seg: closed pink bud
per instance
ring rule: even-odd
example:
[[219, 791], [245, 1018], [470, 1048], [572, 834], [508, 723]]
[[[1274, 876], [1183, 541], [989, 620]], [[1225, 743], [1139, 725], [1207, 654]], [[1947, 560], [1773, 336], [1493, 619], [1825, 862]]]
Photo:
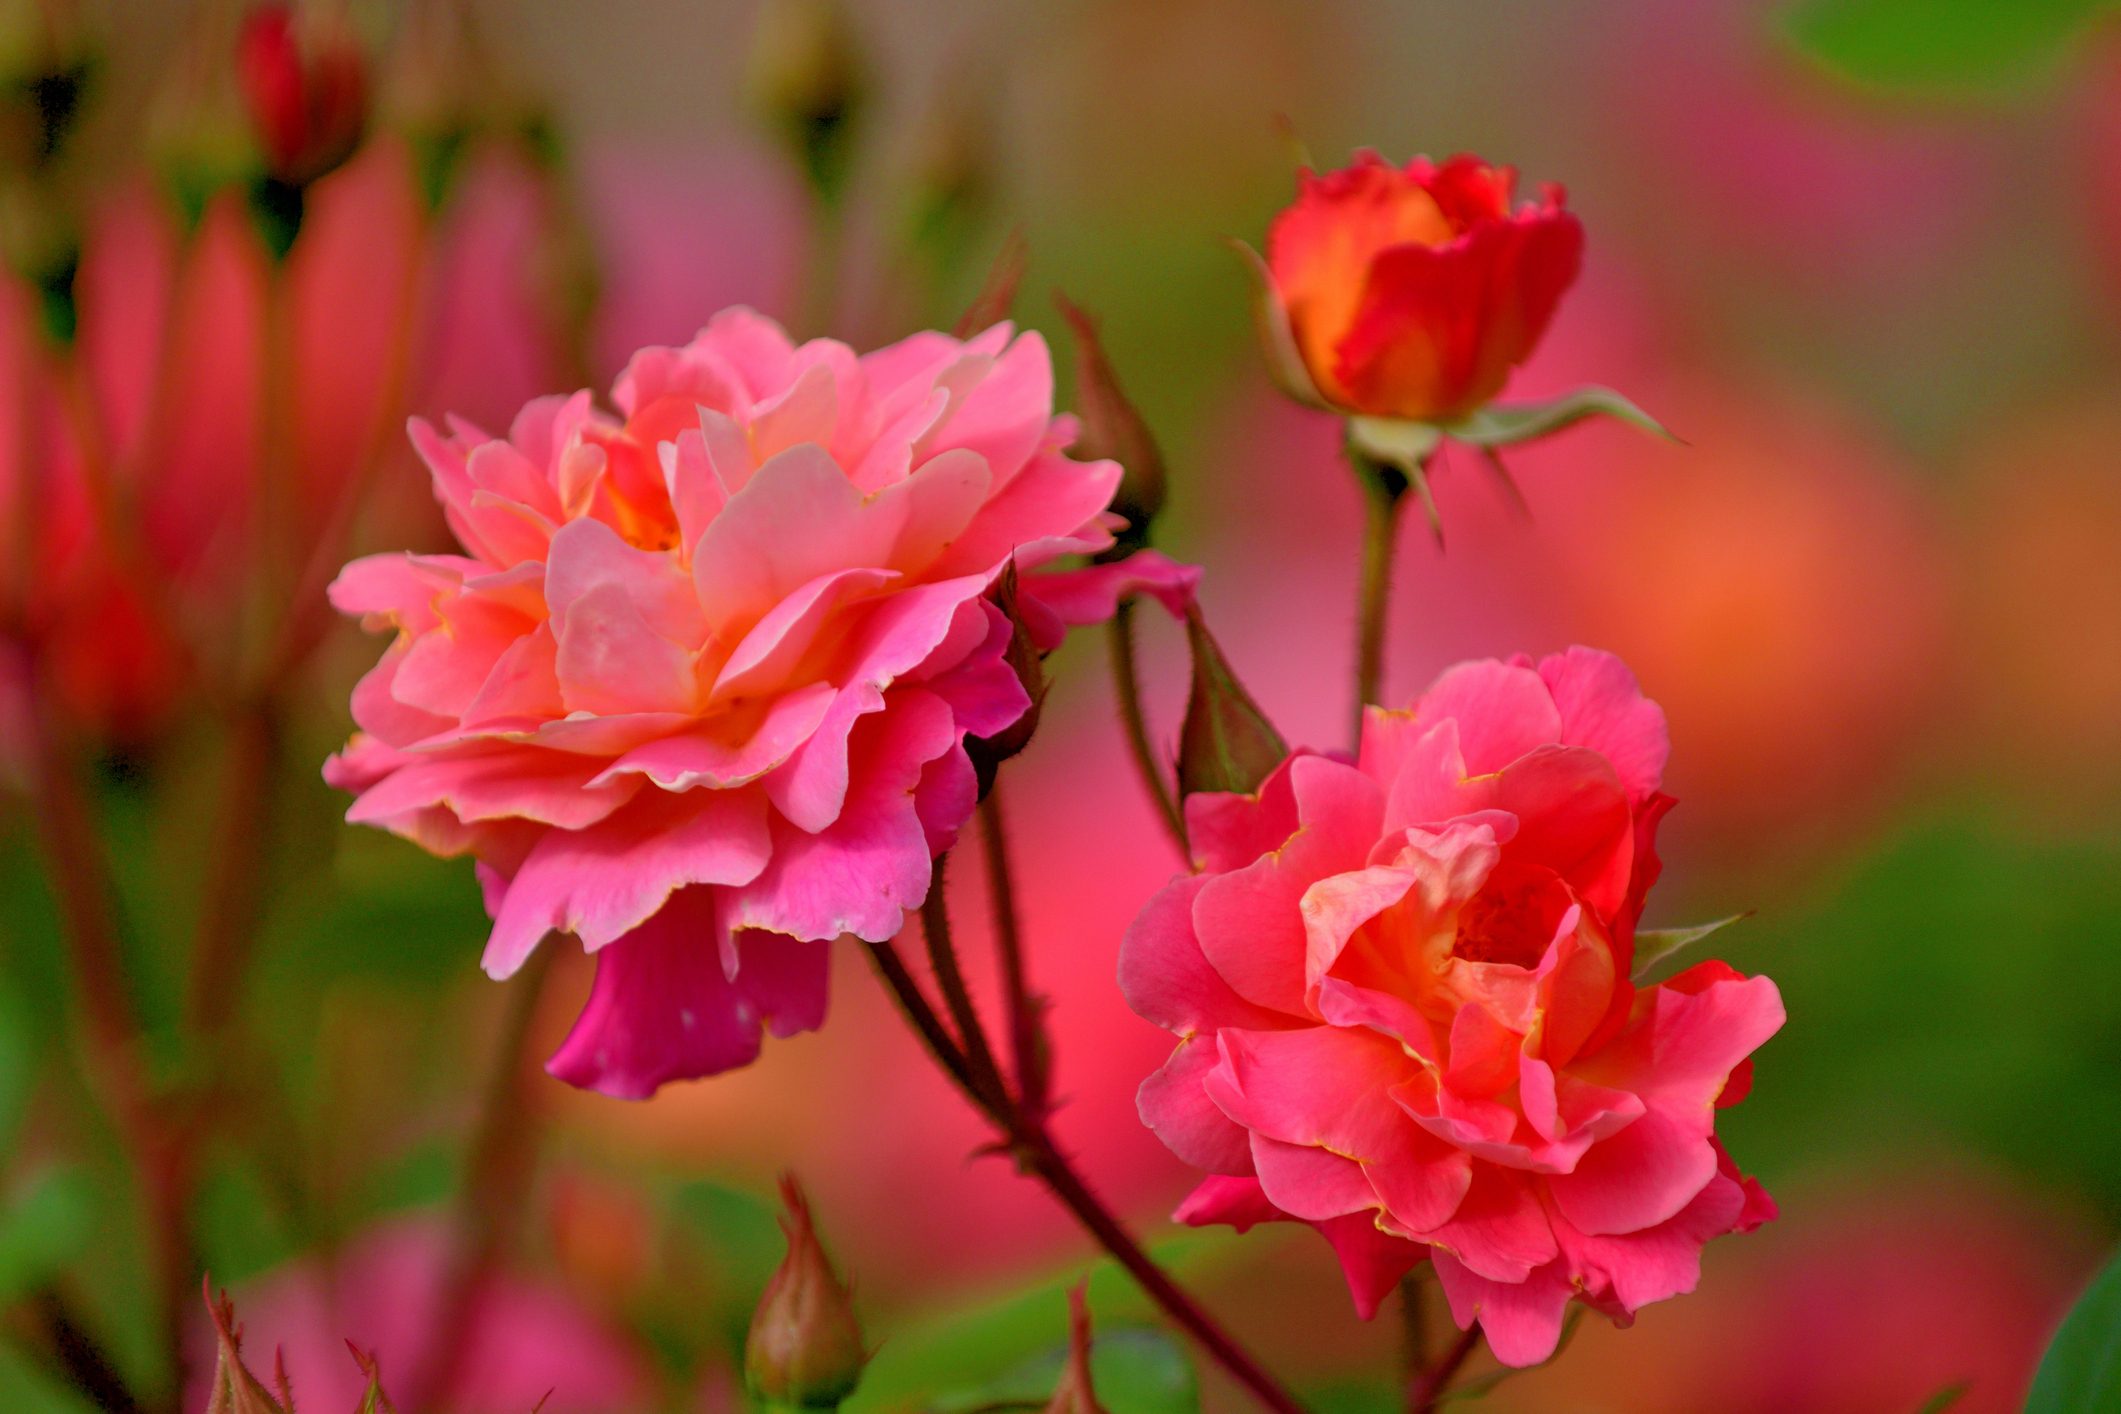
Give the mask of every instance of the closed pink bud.
[[338, 25], [304, 26], [288, 4], [267, 4], [250, 12], [237, 38], [237, 80], [270, 176], [291, 186], [304, 186], [343, 163], [359, 143], [367, 119], [368, 79], [366, 59], [354, 38]]
[[835, 1408], [857, 1385], [867, 1357], [849, 1293], [836, 1274], [815, 1233], [807, 1201], [792, 1174], [780, 1180], [784, 1209], [780, 1221], [788, 1241], [787, 1255], [766, 1286], [748, 1333], [745, 1362], [746, 1381], [755, 1394], [777, 1403], [816, 1408]]

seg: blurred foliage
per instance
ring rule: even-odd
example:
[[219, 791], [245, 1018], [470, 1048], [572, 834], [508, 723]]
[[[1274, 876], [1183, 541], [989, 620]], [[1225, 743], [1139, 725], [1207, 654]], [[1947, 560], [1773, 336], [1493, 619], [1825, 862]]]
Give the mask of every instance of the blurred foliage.
[[2121, 1254], [2115, 1255], [2099, 1273], [2063, 1322], [2039, 1367], [2023, 1414], [2060, 1414], [2121, 1408]]
[[1948, 94], [2005, 90], [2050, 75], [2082, 33], [2112, 9], [2112, 0], [1801, 0], [1782, 15], [1786, 31], [1804, 53], [1833, 73], [1868, 87]]
[[2113, 946], [2112, 918], [2121, 915], [2121, 840], [2033, 840], [1971, 810], [1917, 820], [1813, 899], [1771, 903], [1758, 922], [1732, 928], [1722, 949], [1740, 967], [1769, 972], [1781, 987], [1792, 1021], [1761, 1053], [1761, 1082], [1750, 1098], [1726, 1117], [1732, 1150], [1771, 1179], [1805, 1163], [1860, 1163], [1869, 1154], [1915, 1163], [1945, 1146], [1964, 1147], [2095, 1199], [2110, 1220], [2121, 1218], [2121, 1129], [2084, 1118], [2121, 1113], [2121, 1037], [2112, 1025], [2112, 998], [2121, 992], [2121, 954]]

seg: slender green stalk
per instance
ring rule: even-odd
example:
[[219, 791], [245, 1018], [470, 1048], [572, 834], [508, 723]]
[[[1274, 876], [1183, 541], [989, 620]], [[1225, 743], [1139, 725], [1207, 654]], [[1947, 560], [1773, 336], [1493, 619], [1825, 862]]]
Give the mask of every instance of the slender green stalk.
[[1134, 600], [1122, 600], [1106, 629], [1110, 665], [1121, 721], [1136, 768], [1157, 809], [1161, 820], [1184, 860], [1191, 858], [1184, 818], [1172, 786], [1156, 756], [1146, 724], [1137, 669], [1134, 639]]
[[1365, 708], [1379, 700], [1384, 669], [1384, 643], [1390, 595], [1390, 584], [1400, 521], [1400, 508], [1408, 482], [1394, 469], [1358, 461], [1357, 468], [1365, 490], [1367, 513], [1359, 589], [1357, 661], [1353, 710], [1353, 738], [1359, 746]]

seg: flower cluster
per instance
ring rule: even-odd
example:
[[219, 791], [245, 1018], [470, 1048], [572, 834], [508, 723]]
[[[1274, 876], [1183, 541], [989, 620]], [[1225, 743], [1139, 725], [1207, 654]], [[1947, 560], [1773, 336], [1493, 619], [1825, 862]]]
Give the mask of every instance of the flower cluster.
[[[442, 855], [475, 855], [494, 925], [483, 963], [496, 978], [514, 973], [550, 931], [572, 932], [599, 960], [590, 1000], [549, 1068], [566, 1081], [626, 1098], [749, 1062], [762, 1038], [816, 1028], [826, 1011], [826, 939], [889, 940], [929, 890], [932, 864], [974, 808], [977, 786], [965, 740], [1003, 732], [1031, 705], [1007, 653], [1019, 623], [1041, 649], [1138, 588], [1181, 601], [1195, 573], [1147, 552], [1113, 565], [1054, 571], [1055, 559], [1110, 548], [1118, 464], [1066, 457], [1075, 422], [1053, 414], [1050, 357], [1041, 338], [997, 326], [966, 342], [930, 332], [863, 356], [830, 339], [794, 345], [770, 319], [733, 309], [683, 347], [642, 350], [615, 384], [613, 417], [581, 394], [532, 402], [502, 439], [462, 423], [413, 429], [462, 555], [380, 555], [351, 563], [331, 590], [336, 606], [397, 637], [353, 697], [358, 733], [326, 774], [358, 797], [348, 818], [393, 830]], [[1022, 575], [1012, 621], [989, 592], [1012, 563]]]
[[1358, 1308], [1368, 1316], [1399, 1276], [1429, 1258], [1462, 1328], [1478, 1319], [1499, 1359], [1522, 1366], [1550, 1355], [1572, 1296], [1619, 1319], [1695, 1285], [1703, 1243], [1773, 1217], [1771, 1200], [1735, 1167], [1715, 1136], [1715, 1112], [1746, 1094], [1752, 1052], [1783, 1023], [1775, 985], [1710, 962], [1648, 987], [1630, 981], [1637, 921], [1658, 871], [1655, 828], [1673, 801], [1659, 789], [1668, 744], [1664, 716], [1615, 657], [1578, 648], [1540, 661], [1474, 662], [1449, 670], [1407, 711], [1370, 710], [1356, 758], [1296, 753], [1252, 795], [1196, 795], [1188, 811], [1199, 871], [1172, 882], [1147, 907], [1123, 943], [1120, 980], [1135, 1011], [1181, 1037], [1172, 1059], [1141, 1088], [1141, 1115], [1177, 1155], [1212, 1174], [1179, 1211], [1192, 1224], [1294, 1219], [1317, 1225], [1339, 1251]]

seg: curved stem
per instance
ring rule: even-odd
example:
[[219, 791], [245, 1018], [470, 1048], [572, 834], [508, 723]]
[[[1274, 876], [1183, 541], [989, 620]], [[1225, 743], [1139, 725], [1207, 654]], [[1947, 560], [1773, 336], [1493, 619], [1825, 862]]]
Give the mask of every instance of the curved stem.
[[1135, 766], [1183, 860], [1191, 857], [1182, 811], [1157, 759], [1147, 729], [1136, 666], [1133, 628], [1134, 600], [1121, 601], [1106, 629], [1110, 664], [1121, 720]]
[[1005, 822], [998, 780], [980, 804], [984, 853], [997, 942], [1009, 1016], [1011, 1053], [1016, 1090], [1022, 1104], [1033, 1113], [1043, 1113], [1047, 1102], [1044, 1062], [1041, 1051], [1040, 1000], [1029, 991], [1015, 897], [1014, 879], [1008, 855]]
[[920, 913], [930, 961], [940, 991], [953, 1019], [971, 1083], [984, 1095], [984, 1103], [997, 1112], [1011, 1108], [1010, 1094], [982, 1025], [960, 967], [949, 920], [945, 886], [945, 856], [937, 858], [930, 888]]
[[1464, 1332], [1438, 1361], [1421, 1371], [1409, 1386], [1407, 1404], [1408, 1414], [1430, 1414], [1442, 1403], [1442, 1397], [1478, 1344], [1479, 1328], [1476, 1324]]
[[1367, 514], [1359, 590], [1357, 660], [1353, 714], [1353, 739], [1359, 747], [1365, 708], [1379, 699], [1383, 673], [1384, 639], [1390, 592], [1390, 580], [1398, 535], [1400, 506], [1407, 482], [1395, 469], [1358, 462], [1357, 469], [1365, 490]]
[[198, 919], [187, 1008], [190, 1027], [212, 1049], [219, 1048], [223, 1032], [236, 1012], [245, 966], [264, 916], [267, 844], [271, 833], [271, 790], [281, 731], [278, 705], [262, 698], [236, 712], [230, 724], [208, 891]]
[[[1211, 1358], [1275, 1414], [1303, 1414], [1303, 1406], [1148, 1256], [1116, 1216], [1089, 1187], [1053, 1139], [1044, 1116], [1004, 1090], [995, 1095], [977, 1081], [971, 1054], [988, 1046], [953, 966], [948, 977], [939, 973], [938, 984], [960, 1025], [968, 1027], [966, 1049], [961, 1051], [889, 942], [868, 947], [882, 977], [929, 1051], [969, 1100], [994, 1124], [1003, 1145], [1062, 1202], [1104, 1250], [1125, 1269], [1174, 1324], [1191, 1336]], [[923, 912], [924, 920], [944, 916], [944, 938], [948, 935], [939, 874]]]

